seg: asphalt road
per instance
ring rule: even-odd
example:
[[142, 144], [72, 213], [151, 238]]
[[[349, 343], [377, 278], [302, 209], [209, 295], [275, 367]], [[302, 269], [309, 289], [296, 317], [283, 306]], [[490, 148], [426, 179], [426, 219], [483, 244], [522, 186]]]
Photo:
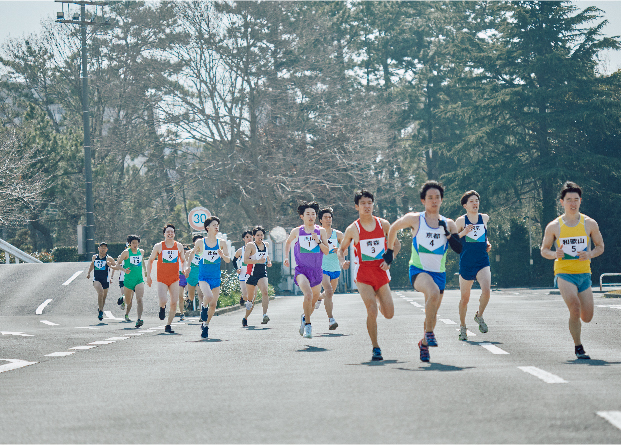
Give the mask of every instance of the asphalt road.
[[[595, 295], [596, 312], [592, 323], [583, 326], [583, 343], [592, 360], [576, 361], [567, 325], [567, 310], [559, 295], [550, 295], [548, 290], [515, 289], [494, 291], [485, 316], [490, 332], [481, 335], [472, 319], [478, 303], [478, 291], [474, 290], [468, 313], [469, 342], [458, 342], [458, 291], [446, 291], [435, 333], [440, 347], [431, 349], [431, 363], [420, 363], [417, 343], [423, 332], [423, 295], [413, 291], [393, 291], [396, 312], [392, 320], [379, 319], [379, 338], [385, 361], [371, 362], [371, 346], [366, 329], [366, 312], [358, 294], [335, 295], [335, 315], [340, 327], [331, 332], [323, 306], [314, 314], [312, 339], [304, 339], [298, 334], [302, 297], [281, 297], [270, 302], [270, 323], [261, 326], [259, 310], [250, 317], [250, 328], [241, 328], [241, 310], [221, 315], [212, 319], [209, 340], [202, 340], [196, 318], [174, 325], [175, 335], [163, 334], [163, 324], [157, 317], [157, 302], [154, 289], [146, 290], [144, 325], [140, 330], [120, 319], [123, 313], [115, 303], [120, 291], [114, 285], [105, 307], [112, 317], [97, 321], [96, 295], [90, 281], [85, 279], [86, 263], [0, 265], [0, 443], [184, 443], [189, 442], [250, 443], [621, 443], [621, 301]], [[64, 286], [77, 271], [85, 270]]]

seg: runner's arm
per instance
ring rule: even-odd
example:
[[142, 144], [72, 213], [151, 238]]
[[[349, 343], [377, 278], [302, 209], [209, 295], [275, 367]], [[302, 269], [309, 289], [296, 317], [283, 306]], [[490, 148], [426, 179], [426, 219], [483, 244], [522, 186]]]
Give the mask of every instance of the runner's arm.
[[350, 265], [350, 261], [345, 261], [345, 253], [353, 239], [353, 233], [355, 230], [353, 223], [346, 230], [342, 239], [342, 243], [341, 243], [337, 252], [337, 257], [339, 261], [340, 265], [343, 270], [347, 270]]
[[600, 255], [604, 252], [604, 242], [598, 225], [596, 221], [590, 218], [586, 221], [585, 226], [588, 224], [590, 226], [589, 235], [592, 241], [595, 246], [596, 247], [589, 252], [580, 252], [579, 256], [581, 260], [585, 260], [589, 258], [594, 258]]
[[285, 245], [285, 249], [284, 253], [285, 259], [284, 263], [285, 267], [289, 267], [289, 254], [292, 242], [298, 237], [299, 232], [299, 228], [294, 228], [287, 239]]
[[90, 273], [93, 271], [94, 267], [94, 260], [95, 256], [93, 256], [87, 272], [86, 278], [89, 279], [90, 279]]
[[395, 251], [395, 242], [397, 241], [397, 237], [398, 231], [402, 229], [411, 228], [414, 230], [418, 228], [418, 213], [410, 212], [398, 219], [392, 224], [391, 224], [388, 232], [387, 241], [387, 247], [391, 250]]
[[327, 233], [324, 228], [320, 228], [320, 239], [321, 243], [319, 245], [321, 251], [324, 255], [328, 255], [330, 252], [330, 250], [327, 239]]
[[[555, 220], [547, 225], [544, 234], [544, 236], [540, 250], [542, 257], [552, 260], [562, 257], [562, 249], [558, 248], [555, 252], [551, 249], [553, 244], [557, 237], [556, 233], [556, 226], [558, 225], [558, 221]], [[560, 225], [558, 229], [560, 233]]]

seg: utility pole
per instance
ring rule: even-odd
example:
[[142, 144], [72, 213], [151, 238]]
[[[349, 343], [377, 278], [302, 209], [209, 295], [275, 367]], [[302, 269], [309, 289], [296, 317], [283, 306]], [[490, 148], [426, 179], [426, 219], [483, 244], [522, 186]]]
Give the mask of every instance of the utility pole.
[[83, 127], [84, 137], [84, 160], [85, 182], [86, 222], [86, 248], [87, 258], [90, 258], [95, 252], [95, 243], [94, 238], [95, 232], [94, 215], [93, 192], [92, 170], [91, 163], [91, 146], [90, 123], [89, 100], [88, 77], [87, 36], [87, 26], [105, 26], [110, 24], [108, 20], [98, 22], [93, 19], [87, 22], [86, 17], [86, 6], [105, 6], [110, 2], [102, 1], [54, 0], [57, 2], [65, 4], [75, 4], [80, 6], [80, 14], [74, 14], [71, 19], [65, 19], [64, 12], [57, 12], [57, 23], [75, 24], [80, 25], [81, 31], [81, 43], [82, 59], [81, 66]]

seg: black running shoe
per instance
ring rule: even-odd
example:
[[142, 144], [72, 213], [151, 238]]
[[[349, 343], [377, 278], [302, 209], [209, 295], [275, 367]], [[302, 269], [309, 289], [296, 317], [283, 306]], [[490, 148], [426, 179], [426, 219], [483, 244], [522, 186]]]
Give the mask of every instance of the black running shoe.
[[246, 318], [242, 318], [242, 327], [247, 327], [248, 325], [247, 319]]
[[98, 318], [101, 322], [103, 319], [103, 311], [99, 311]]
[[381, 353], [381, 349], [378, 347], [374, 347], [372, 351], [372, 361], [379, 361], [383, 360], [382, 354]]
[[159, 313], [159, 318], [160, 320], [164, 320], [165, 318], [165, 308], [160, 308]]
[[171, 333], [171, 334], [175, 332], [172, 330], [170, 325], [166, 325], [165, 328], [165, 332], [167, 333]]
[[136, 328], [140, 328], [144, 324], [143, 320], [139, 319], [138, 319], [135, 326]]
[[117, 305], [119, 305], [119, 306], [123, 303], [124, 299], [123, 297], [119, 297], [117, 301]]
[[201, 337], [204, 338], [208, 338], [208, 331], [209, 329], [208, 325], [204, 325], [206, 326], [202, 326], [202, 330]]
[[245, 301], [244, 301], [243, 297], [240, 297], [240, 303], [239, 301], [240, 306], [244, 306], [245, 305]]
[[582, 359], [589, 360], [590, 358], [590, 356], [586, 354], [586, 353], [582, 345], [577, 345], [579, 346], [575, 346], [575, 352], [577, 359]]

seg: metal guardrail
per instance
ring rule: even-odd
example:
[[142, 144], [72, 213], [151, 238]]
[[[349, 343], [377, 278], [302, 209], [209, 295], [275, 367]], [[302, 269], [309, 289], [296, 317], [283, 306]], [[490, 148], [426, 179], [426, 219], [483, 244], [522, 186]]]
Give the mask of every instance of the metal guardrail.
[[16, 265], [20, 262], [33, 263], [42, 263], [41, 261], [34, 257], [24, 252], [2, 239], [0, 239], [0, 250], [5, 251], [5, 260], [6, 264], [10, 264], [10, 256], [14, 256], [15, 260]]
[[602, 286], [602, 280], [604, 276], [621, 276], [621, 273], [605, 273], [600, 275], [600, 291], [603, 291]]

